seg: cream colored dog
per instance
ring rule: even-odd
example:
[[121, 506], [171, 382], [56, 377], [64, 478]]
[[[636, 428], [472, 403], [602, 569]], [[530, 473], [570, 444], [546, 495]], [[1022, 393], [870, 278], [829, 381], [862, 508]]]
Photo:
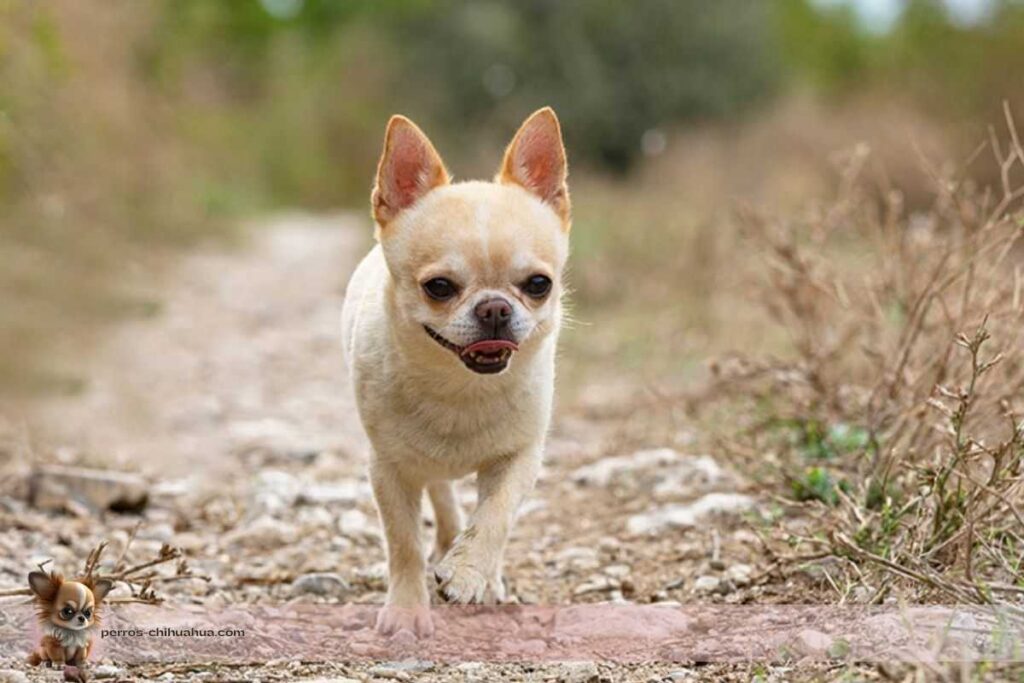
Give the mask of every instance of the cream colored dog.
[[[570, 220], [566, 159], [558, 121], [550, 107], [530, 115], [509, 146], [495, 181], [452, 183], [439, 156], [419, 127], [399, 115], [389, 121], [372, 199], [378, 245], [361, 261], [348, 286], [343, 313], [344, 346], [362, 421], [372, 445], [370, 476], [387, 543], [390, 588], [376, 626], [383, 634], [408, 629], [422, 636], [432, 633], [421, 534], [421, 501], [426, 488], [436, 514], [435, 576], [440, 594], [450, 602], [470, 603], [503, 599], [502, 556], [519, 504], [532, 488], [540, 465], [552, 402], [556, 340], [561, 320], [562, 271], [567, 257]], [[465, 529], [452, 482], [473, 472], [477, 475], [478, 503]]]

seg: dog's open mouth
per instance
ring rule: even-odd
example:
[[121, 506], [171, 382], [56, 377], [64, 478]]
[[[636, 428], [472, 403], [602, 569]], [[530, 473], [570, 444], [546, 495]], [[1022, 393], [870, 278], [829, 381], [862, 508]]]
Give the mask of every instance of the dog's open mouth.
[[481, 374], [492, 374], [500, 372], [506, 368], [514, 352], [518, 350], [518, 345], [510, 340], [496, 339], [483, 339], [463, 347], [449, 341], [429, 327], [424, 326], [428, 334], [441, 345], [456, 354], [468, 369]]

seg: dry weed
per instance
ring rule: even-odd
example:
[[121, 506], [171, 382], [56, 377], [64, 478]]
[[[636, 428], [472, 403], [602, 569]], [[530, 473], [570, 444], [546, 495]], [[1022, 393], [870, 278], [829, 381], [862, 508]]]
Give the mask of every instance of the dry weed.
[[785, 535], [800, 557], [821, 555], [844, 559], [846, 587], [833, 583], [845, 597], [853, 585], [868, 585], [872, 602], [894, 593], [902, 597], [988, 604], [1016, 602], [1024, 592], [1020, 571], [1024, 548], [1024, 422], [1023, 256], [1018, 244], [1024, 232], [1023, 189], [1015, 180], [1024, 168], [1024, 150], [1007, 107], [1008, 143], [993, 134], [989, 146], [999, 165], [1002, 186], [992, 191], [924, 164], [935, 186], [935, 206], [926, 213], [907, 213], [895, 188], [881, 205], [870, 200], [857, 181], [868, 151], [860, 148], [846, 158], [836, 201], [797, 220], [776, 220], [750, 211], [743, 214], [748, 237], [768, 257], [768, 285], [760, 290], [774, 318], [792, 334], [794, 358], [729, 357], [715, 364], [715, 390], [740, 403], [751, 418], [722, 439], [725, 448], [786, 487], [785, 503], [800, 504], [817, 520]]

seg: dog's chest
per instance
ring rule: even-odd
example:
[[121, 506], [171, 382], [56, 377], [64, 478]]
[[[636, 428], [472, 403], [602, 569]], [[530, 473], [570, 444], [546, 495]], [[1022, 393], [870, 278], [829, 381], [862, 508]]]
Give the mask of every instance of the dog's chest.
[[397, 408], [383, 436], [400, 439], [402, 450], [421, 459], [424, 463], [444, 469], [446, 476], [457, 476], [477, 468], [489, 461], [519, 452], [541, 440], [546, 426], [545, 412], [547, 403], [543, 396], [524, 387], [514, 386], [500, 392], [453, 397], [445, 401], [433, 400], [416, 392], [404, 393], [392, 405]]

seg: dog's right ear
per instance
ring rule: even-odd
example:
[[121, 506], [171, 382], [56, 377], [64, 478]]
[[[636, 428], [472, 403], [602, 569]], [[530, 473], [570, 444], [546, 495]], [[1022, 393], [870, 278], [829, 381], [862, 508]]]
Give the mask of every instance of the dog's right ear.
[[449, 183], [449, 177], [441, 159], [429, 139], [413, 122], [403, 116], [395, 115], [389, 121], [385, 137], [384, 149], [378, 167], [376, 183], [371, 196], [372, 214], [382, 228], [397, 216], [399, 212], [410, 206], [433, 188]]
[[32, 591], [40, 598], [47, 601], [53, 600], [59, 588], [59, 584], [53, 580], [52, 575], [39, 571], [33, 571], [28, 576], [29, 585]]

